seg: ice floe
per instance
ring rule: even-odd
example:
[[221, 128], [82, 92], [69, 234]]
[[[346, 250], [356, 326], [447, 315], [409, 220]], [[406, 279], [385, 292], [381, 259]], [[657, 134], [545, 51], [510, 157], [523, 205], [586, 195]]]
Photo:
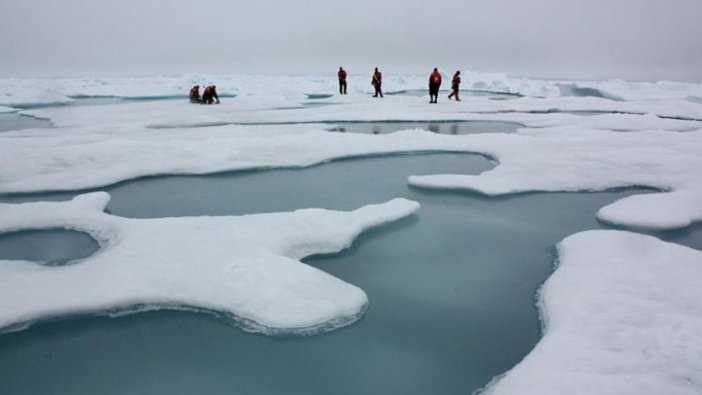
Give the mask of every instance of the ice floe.
[[[217, 75], [190, 74], [175, 76], [103, 78], [87, 77], [81, 78], [25, 79], [10, 78], [0, 79], [0, 105], [15, 107], [58, 104], [68, 103], [77, 98], [89, 98], [102, 97], [132, 99], [150, 99], [186, 97], [190, 87], [196, 84], [205, 85], [216, 84], [219, 92], [225, 96], [257, 96], [263, 93], [293, 99], [309, 98], [309, 95], [328, 95], [337, 92], [335, 69], [328, 76]], [[661, 82], [630, 82], [618, 80], [600, 81], [574, 81], [540, 80], [510, 77], [502, 73], [489, 73], [464, 70], [462, 89], [530, 97], [551, 98], [568, 96], [595, 97], [632, 101], [684, 100], [688, 97], [702, 97], [702, 85], [693, 83]], [[386, 70], [382, 88], [388, 92], [426, 90], [426, 76], [408, 75], [394, 75], [391, 70]], [[348, 70], [349, 93], [373, 93], [369, 83], [372, 70]], [[441, 70], [447, 80], [453, 71]]]
[[[684, 100], [660, 102], [618, 102], [597, 98], [522, 98], [506, 101], [496, 101], [478, 97], [465, 97], [461, 103], [441, 102], [438, 107], [427, 107], [424, 98], [408, 96], [392, 96], [380, 101], [367, 96], [361, 96], [327, 99], [318, 103], [329, 105], [323, 106], [305, 107], [303, 99], [290, 99], [283, 96], [265, 95], [227, 99], [219, 106], [193, 106], [184, 101], [130, 103], [121, 105], [72, 108], [45, 108], [22, 111], [22, 114], [49, 119], [58, 127], [88, 127], [100, 124], [127, 127], [175, 128], [246, 123], [279, 123], [359, 121], [497, 120], [511, 120], [535, 127], [590, 122], [603, 129], [622, 130], [640, 130], [644, 124], [647, 129], [664, 129], [671, 125], [674, 130], [690, 130], [701, 126], [702, 122], [693, 122], [702, 119], [702, 105]], [[627, 126], [622, 116], [630, 114], [634, 126]], [[602, 113], [594, 116], [578, 116], [588, 112]]]
[[[499, 160], [498, 166], [479, 175], [434, 175], [409, 177], [410, 184], [421, 187], [445, 189], [468, 189], [491, 195], [498, 195], [534, 191], [594, 191], [625, 187], [644, 186], [658, 189], [667, 192], [638, 195], [620, 200], [602, 209], [598, 216], [608, 222], [640, 228], [663, 229], [683, 228], [694, 221], [702, 219], [702, 205], [694, 203], [702, 200], [702, 179], [694, 169], [701, 168], [702, 160], [698, 147], [702, 146], [702, 133], [669, 134], [658, 132], [641, 132], [621, 133], [579, 129], [573, 128], [538, 129], [530, 136], [510, 136], [501, 141], [486, 135], [479, 137], [482, 141], [472, 147], [474, 151], [487, 153]], [[465, 136], [467, 140], [475, 136]]]
[[534, 349], [522, 362], [493, 384], [486, 394], [537, 394], [541, 395], [580, 394], [618, 395], [659, 394], [691, 395], [702, 393], [702, 302], [699, 284], [702, 273], [702, 252], [642, 235], [619, 231], [589, 231], [570, 236], [559, 244], [559, 264], [554, 274], [546, 281], [539, 294], [545, 335]]
[[[420, 130], [409, 130], [380, 136], [325, 132], [320, 124], [285, 125], [227, 125], [209, 128], [148, 129], [137, 124], [119, 125], [110, 121], [103, 124], [56, 130], [33, 130], [3, 133], [0, 148], [0, 192], [9, 193], [92, 188], [142, 176], [172, 174], [200, 174], [234, 170], [307, 166], [343, 157], [432, 150], [486, 154], [500, 162], [495, 168], [479, 175], [431, 175], [410, 177], [409, 183], [417, 187], [448, 189], [468, 189], [491, 195], [541, 191], [591, 191], [634, 186], [650, 187], [668, 192], [623, 200], [603, 210], [599, 217], [610, 222], [628, 226], [659, 228], [678, 228], [700, 219], [702, 209], [694, 201], [702, 198], [702, 177], [696, 169], [702, 168], [702, 132], [675, 133], [653, 130], [622, 133], [586, 127], [591, 117], [579, 117], [586, 126], [579, 126], [576, 120], [566, 116], [565, 125], [556, 127], [524, 128], [518, 134], [482, 134], [459, 136], [440, 135]], [[145, 113], [138, 119], [150, 122]], [[648, 210], [653, 203], [657, 210]]]
[[352, 323], [360, 317], [369, 301], [361, 289], [298, 261], [303, 257], [314, 254], [337, 252], [348, 247], [357, 236], [366, 229], [406, 217], [419, 208], [418, 203], [403, 199], [396, 199], [383, 204], [366, 206], [351, 212], [340, 212], [317, 209], [307, 209], [284, 213], [221, 217], [187, 217], [140, 220], [117, 217], [103, 212], [110, 196], [102, 191], [78, 196], [71, 201], [12, 204], [0, 204], [0, 232], [61, 227], [87, 232], [100, 242], [102, 249], [89, 258], [69, 266], [49, 267], [22, 261], [0, 261], [0, 298], [6, 302], [0, 305], [0, 328], [7, 330], [17, 329], [41, 319], [71, 315], [116, 313], [166, 308], [183, 308], [213, 312], [230, 318], [245, 330], [270, 334], [289, 333], [301, 334], [322, 332]]
[[[0, 110], [51, 120], [55, 128], [8, 131], [0, 134], [0, 194], [94, 188], [138, 177], [169, 174], [201, 174], [233, 170], [308, 166], [343, 157], [409, 152], [444, 151], [482, 154], [494, 159], [497, 166], [477, 176], [459, 174], [411, 176], [408, 183], [423, 188], [472, 190], [490, 196], [537, 191], [596, 191], [622, 187], [649, 187], [658, 191], [624, 198], [598, 210], [601, 221], [632, 228], [677, 229], [702, 219], [702, 89], [700, 84], [560, 81], [537, 81], [465, 72], [463, 88], [513, 94], [512, 100], [465, 96], [461, 103], [445, 101], [430, 107], [424, 97], [400, 94], [372, 99], [367, 77], [351, 73], [348, 97], [328, 96], [336, 90], [336, 77], [200, 76], [118, 79], [0, 80]], [[142, 220], [120, 218], [102, 212], [109, 198], [104, 192], [79, 196], [71, 202], [0, 205], [0, 231], [64, 227], [87, 232], [102, 244], [99, 252], [76, 264], [56, 269], [19, 261], [0, 261], [0, 299], [13, 302], [0, 304], [0, 326], [10, 330], [47, 317], [160, 308], [189, 308], [224, 314], [248, 330], [276, 333], [325, 331], [353, 322], [363, 311], [368, 300], [362, 290], [299, 262], [304, 255], [340, 251], [363, 229], [408, 216], [418, 205], [402, 199], [345, 213], [314, 209], [286, 213], [228, 217], [165, 218]], [[627, 232], [586, 232], [566, 239], [559, 247], [561, 265], [540, 293], [547, 334], [532, 354], [489, 389], [495, 393], [700, 394], [700, 312], [698, 282], [702, 260], [699, 252]], [[517, 133], [452, 136], [416, 129], [382, 135], [331, 133], [324, 130], [337, 121], [501, 121], [523, 125]], [[195, 106], [179, 100], [135, 101], [103, 106], [56, 106], [89, 97], [140, 99], [178, 98], [192, 85], [212, 82], [226, 98], [219, 106]], [[387, 76], [385, 89], [398, 92], [425, 89], [426, 77]]]

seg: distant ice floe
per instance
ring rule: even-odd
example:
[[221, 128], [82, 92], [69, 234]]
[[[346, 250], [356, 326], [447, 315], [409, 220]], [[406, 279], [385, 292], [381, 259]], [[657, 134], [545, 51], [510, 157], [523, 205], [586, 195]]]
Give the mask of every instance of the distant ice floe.
[[[302, 100], [314, 96], [335, 94], [337, 90], [335, 69], [328, 75], [318, 76], [222, 75], [187, 74], [178, 76], [100, 78], [93, 77], [46, 79], [22, 79], [12, 78], [0, 79], [0, 105], [12, 107], [31, 107], [71, 103], [74, 99], [93, 98], [154, 99], [185, 97], [193, 85], [216, 85], [219, 93], [225, 97], [238, 96], [278, 96], [290, 100]], [[619, 80], [599, 81], [579, 81], [541, 80], [510, 77], [502, 73], [488, 73], [464, 70], [462, 89], [520, 96], [545, 98], [570, 96], [593, 97], [632, 101], [684, 100], [688, 97], [702, 97], [702, 85], [690, 83], [663, 82], [628, 82]], [[385, 74], [383, 89], [390, 92], [425, 90], [429, 69], [426, 75], [396, 75], [390, 70], [383, 70]], [[372, 70], [348, 70], [349, 93], [373, 93], [369, 83]], [[446, 90], [453, 71], [441, 70], [446, 80]]]
[[463, 89], [481, 91], [511, 94], [523, 96], [538, 97], [551, 97], [560, 95], [560, 90], [555, 83], [548, 81], [531, 80], [527, 79], [511, 78], [502, 73], [482, 73], [466, 70], [461, 73]]
[[338, 252], [348, 247], [359, 234], [367, 229], [406, 217], [418, 209], [418, 203], [404, 199], [396, 199], [383, 204], [366, 206], [351, 212], [308, 209], [285, 213], [222, 217], [193, 217], [146, 219], [128, 219], [103, 213], [110, 196], [102, 191], [78, 196], [71, 201], [12, 204], [0, 204], [0, 232], [61, 227], [87, 232], [100, 242], [102, 249], [89, 258], [69, 266], [50, 267], [22, 261], [0, 261], [0, 301], [0, 328], [7, 330], [20, 329], [38, 320], [84, 314], [122, 314], [126, 312], [160, 309], [187, 309], [210, 312], [227, 317], [245, 330], [270, 334], [306, 334], [323, 332], [347, 325], [360, 318], [368, 302], [366, 294], [360, 289], [299, 261], [307, 255]]
[[619, 231], [589, 231], [570, 236], [558, 245], [559, 265], [538, 294], [544, 329], [544, 336], [531, 353], [506, 375], [496, 380], [484, 394], [597, 395], [652, 394], [693, 395], [702, 393], [702, 302], [699, 283], [702, 276], [702, 252], [642, 235]]
[[0, 106], [15, 107], [30, 107], [49, 104], [58, 105], [69, 103], [74, 100], [61, 92], [62, 89], [56, 85], [58, 80], [50, 79], [12, 79], [0, 79]]

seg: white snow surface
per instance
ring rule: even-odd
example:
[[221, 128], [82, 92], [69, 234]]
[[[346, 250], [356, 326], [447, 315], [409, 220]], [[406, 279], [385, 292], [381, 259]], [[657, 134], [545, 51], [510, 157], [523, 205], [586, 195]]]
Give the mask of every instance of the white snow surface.
[[564, 394], [633, 395], [649, 394], [694, 395], [702, 393], [702, 302], [699, 283], [702, 276], [702, 252], [642, 235], [619, 231], [588, 231], [568, 237], [558, 245], [560, 265], [543, 286], [539, 294], [545, 333], [538, 345], [523, 361], [492, 385], [485, 393], [490, 395], [513, 394], [560, 395]]
[[110, 197], [105, 191], [76, 196], [72, 201], [13, 204], [0, 204], [0, 232], [47, 228], [67, 228], [87, 232], [100, 242], [101, 249], [91, 257], [68, 266], [50, 267], [22, 261], [0, 261], [0, 326], [6, 330], [19, 329], [39, 319], [86, 313], [115, 313], [162, 308], [186, 308], [219, 313], [229, 316], [246, 330], [270, 334], [287, 333], [316, 333], [347, 325], [360, 318], [368, 302], [366, 294], [360, 289], [299, 261], [303, 257], [314, 254], [337, 252], [349, 246], [363, 230], [411, 215], [420, 204], [404, 199], [396, 199], [383, 204], [366, 206], [351, 212], [338, 212], [319, 209], [307, 209], [284, 213], [221, 217], [191, 217], [148, 219], [127, 219], [103, 213]]
[[[197, 174], [246, 169], [309, 166], [338, 158], [402, 152], [443, 151], [483, 154], [495, 160], [495, 167], [479, 175], [456, 174], [413, 176], [407, 181], [414, 186], [441, 189], [469, 189], [491, 196], [537, 191], [598, 191], [621, 187], [648, 187], [656, 190], [624, 198], [598, 210], [598, 219], [628, 228], [679, 229], [702, 220], [702, 91], [700, 84], [560, 81], [536, 81], [464, 72], [464, 87], [514, 95], [506, 100], [463, 94], [463, 102], [449, 102], [443, 94], [438, 105], [429, 105], [426, 97], [400, 93], [380, 99], [370, 98], [369, 76], [351, 73], [348, 96], [336, 96], [336, 77], [196, 76], [120, 79], [0, 80], [0, 104], [26, 115], [48, 119], [56, 128], [8, 131], [0, 134], [0, 194], [94, 188], [146, 175]], [[304, 255], [342, 250], [364, 229], [406, 216], [418, 208], [416, 203], [398, 200], [345, 213], [314, 209], [246, 216], [127, 219], [102, 213], [109, 197], [104, 192], [79, 196], [71, 202], [0, 205], [0, 231], [62, 227], [88, 232], [102, 244], [99, 253], [66, 267], [44, 267], [30, 262], [0, 261], [0, 300], [13, 302], [0, 304], [0, 326], [10, 330], [47, 317], [165, 307], [195, 309], [226, 314], [248, 330], [270, 333], [315, 333], [351, 323], [362, 314], [368, 300], [361, 290], [299, 262]], [[628, 232], [600, 231], [577, 234], [559, 246], [561, 264], [540, 294], [546, 330], [544, 339], [524, 361], [489, 388], [494, 393], [701, 394], [700, 279], [701, 253]], [[502, 121], [522, 125], [515, 134], [439, 135], [419, 128], [381, 135], [328, 132], [336, 121]], [[215, 83], [223, 97], [220, 106], [189, 105], [184, 97], [193, 83]], [[384, 91], [425, 90], [426, 77], [386, 75]], [[139, 101], [93, 106], [79, 105], [80, 97], [176, 98], [180, 100]], [[39, 108], [37, 104], [73, 104]]]
[[[49, 119], [57, 129], [35, 129], [5, 132], [0, 136], [0, 193], [12, 193], [92, 188], [142, 176], [170, 174], [197, 174], [257, 168], [308, 166], [341, 157], [428, 150], [482, 153], [500, 162], [496, 168], [479, 175], [431, 175], [409, 178], [409, 184], [429, 188], [469, 189], [492, 195], [537, 191], [591, 191], [634, 186], [650, 187], [667, 193], [642, 195], [622, 200], [600, 211], [600, 219], [625, 226], [659, 229], [682, 228], [702, 218], [702, 175], [697, 171], [702, 163], [702, 116], [702, 104], [665, 96], [661, 100], [618, 101], [597, 97], [523, 97], [510, 100], [492, 100], [486, 97], [465, 97], [461, 103], [445, 101], [433, 106], [427, 105], [426, 98], [408, 95], [388, 95], [382, 100], [359, 93], [314, 100], [307, 99], [304, 92], [323, 89], [325, 79], [310, 78], [303, 85], [301, 78], [267, 77], [283, 85], [269, 91], [223, 99], [223, 104], [211, 106], [192, 105], [183, 100], [144, 101], [107, 105], [54, 107], [25, 110], [20, 114]], [[409, 130], [387, 135], [342, 134], [325, 132], [336, 121], [502, 121], [523, 125], [517, 134], [439, 135], [420, 130]], [[299, 88], [281, 82], [299, 81]], [[110, 84], [98, 86], [109, 93]], [[125, 87], [117, 84], [116, 92]], [[698, 87], [691, 84], [690, 93]]]
[[[286, 96], [290, 99], [304, 97], [308, 94], [336, 94], [336, 69], [328, 75], [284, 76], [254, 75], [211, 75], [189, 74], [177, 76], [139, 77], [126, 77], [31, 79], [8, 78], [0, 79], [0, 105], [12, 107], [71, 103], [74, 98], [101, 97], [134, 98], [138, 99], [176, 97], [186, 97], [190, 87], [196, 84], [202, 86], [216, 84], [219, 93], [225, 96], [240, 95], [244, 96], [259, 95], [263, 92]], [[510, 77], [502, 73], [490, 73], [462, 70], [462, 89], [532, 97], [560, 97], [573, 94], [592, 94], [613, 99], [646, 101], [669, 100], [684, 100], [702, 98], [702, 84], [670, 82], [629, 82], [620, 80], [598, 81], [580, 81], [540, 80]], [[409, 75], [397, 75], [380, 67], [384, 73], [383, 90], [390, 93], [408, 90], [426, 90], [429, 69], [425, 76]], [[372, 70], [348, 70], [349, 93], [370, 93], [374, 90], [370, 85]], [[454, 70], [441, 70], [444, 80], [444, 89], [448, 89]], [[573, 92], [579, 89], [589, 92]]]

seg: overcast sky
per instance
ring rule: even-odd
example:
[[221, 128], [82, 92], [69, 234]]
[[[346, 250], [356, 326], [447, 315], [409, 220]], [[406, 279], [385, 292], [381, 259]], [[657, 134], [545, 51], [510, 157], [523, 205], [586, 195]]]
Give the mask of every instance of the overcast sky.
[[0, 77], [108, 75], [143, 75], [197, 73], [333, 74], [341, 64], [352, 74], [369, 74], [377, 64], [386, 74], [407, 73], [428, 73], [434, 66], [450, 72], [455, 69], [507, 73], [513, 76], [574, 79], [680, 80], [702, 82], [702, 0], [286, 0], [0, 0]]

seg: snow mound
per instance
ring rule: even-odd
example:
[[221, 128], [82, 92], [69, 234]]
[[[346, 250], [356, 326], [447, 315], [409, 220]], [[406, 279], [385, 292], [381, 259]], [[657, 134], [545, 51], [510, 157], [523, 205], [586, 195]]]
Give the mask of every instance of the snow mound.
[[702, 221], [702, 206], [699, 202], [702, 196], [702, 191], [698, 186], [689, 190], [676, 191], [654, 194], [636, 195], [621, 199], [614, 203], [600, 209], [597, 214], [597, 218], [608, 223], [636, 228], [656, 230], [681, 229], [689, 226], [696, 221]]
[[560, 265], [540, 290], [540, 305], [544, 326], [544, 337], [523, 361], [493, 384], [485, 393], [490, 395], [511, 394], [635, 395], [646, 394], [692, 395], [702, 393], [702, 305], [699, 282], [702, 277], [702, 252], [642, 235], [617, 231], [589, 231], [570, 236], [558, 245]]
[[599, 89], [590, 87], [583, 87], [576, 83], [568, 84], [563, 83], [558, 85], [560, 90], [560, 94], [563, 96], [590, 97], [596, 97], [608, 99], [613, 100], [623, 100], [623, 99], [614, 95], [604, 92]]
[[502, 73], [480, 73], [468, 70], [462, 71], [462, 89], [498, 93], [503, 93], [523, 96], [538, 97], [549, 97], [560, 96], [561, 92], [557, 83], [548, 81], [511, 78]]
[[366, 294], [360, 289], [298, 261], [306, 255], [337, 252], [349, 246], [360, 233], [367, 229], [406, 217], [418, 209], [418, 203], [404, 199], [396, 199], [383, 204], [366, 206], [350, 212], [309, 209], [286, 213], [220, 217], [192, 217], [139, 220], [117, 217], [102, 212], [110, 198], [104, 191], [79, 196], [69, 202], [44, 202], [17, 204], [0, 204], [0, 232], [61, 227], [87, 232], [100, 243], [101, 249], [96, 254], [71, 266], [49, 267], [21, 261], [0, 261], [0, 299], [13, 302], [0, 304], [0, 329], [16, 330], [43, 319], [81, 314], [114, 314], [157, 309], [189, 309], [210, 312], [227, 317], [244, 330], [269, 334], [311, 334], [330, 330], [353, 323], [362, 315], [368, 302]]

